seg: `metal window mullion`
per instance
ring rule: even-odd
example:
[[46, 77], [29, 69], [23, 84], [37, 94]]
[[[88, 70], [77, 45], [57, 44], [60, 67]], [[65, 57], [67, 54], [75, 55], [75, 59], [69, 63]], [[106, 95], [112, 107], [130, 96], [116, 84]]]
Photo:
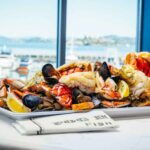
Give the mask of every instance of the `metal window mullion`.
[[138, 4], [137, 9], [137, 26], [136, 41], [136, 51], [138, 52], [142, 51], [142, 35], [143, 21], [143, 1], [145, 0], [138, 0], [138, 2], [137, 6]]
[[59, 67], [59, 66], [64, 64], [65, 63], [66, 49], [66, 23], [67, 7], [67, 0], [58, 0], [57, 21], [57, 67]]

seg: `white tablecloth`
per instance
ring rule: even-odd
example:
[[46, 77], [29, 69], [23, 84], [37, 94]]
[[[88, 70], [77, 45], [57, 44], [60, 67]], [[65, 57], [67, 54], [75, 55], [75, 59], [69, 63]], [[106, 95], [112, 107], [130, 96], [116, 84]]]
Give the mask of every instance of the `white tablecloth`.
[[117, 130], [113, 131], [101, 132], [76, 133], [62, 134], [51, 134], [47, 135], [31, 136], [27, 136], [21, 135], [13, 128], [11, 124], [14, 120], [9, 119], [4, 116], [0, 115], [0, 149], [3, 147], [8, 147], [6, 148], [12, 147], [20, 149], [20, 148], [39, 149], [66, 150], [101, 150], [150, 150], [150, 117], [132, 118], [117, 119], [117, 121], [120, 126]]

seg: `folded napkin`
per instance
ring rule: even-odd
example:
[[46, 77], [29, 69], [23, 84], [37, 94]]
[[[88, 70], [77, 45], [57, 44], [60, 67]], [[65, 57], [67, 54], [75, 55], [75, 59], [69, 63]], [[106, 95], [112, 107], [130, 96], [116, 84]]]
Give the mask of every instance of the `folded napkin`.
[[113, 129], [118, 127], [118, 126], [115, 121], [102, 111], [89, 111], [91, 112], [78, 113], [61, 115], [53, 116], [51, 116], [36, 118], [21, 120], [17, 120], [13, 125], [21, 134], [25, 134], [29, 135], [38, 134], [59, 133], [76, 132], [95, 131], [108, 130]]

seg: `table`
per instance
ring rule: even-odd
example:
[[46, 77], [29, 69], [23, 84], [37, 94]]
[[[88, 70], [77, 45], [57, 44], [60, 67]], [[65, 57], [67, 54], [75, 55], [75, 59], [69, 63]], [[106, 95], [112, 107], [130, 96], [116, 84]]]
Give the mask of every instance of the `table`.
[[27, 136], [21, 135], [14, 129], [12, 125], [11, 125], [14, 121], [4, 116], [0, 115], [0, 149], [5, 148], [10, 149], [14, 148], [15, 149], [24, 149], [45, 149], [60, 150], [58, 149], [65, 150], [97, 150], [111, 150], [149, 150], [150, 148], [150, 117], [142, 116], [144, 117], [137, 118], [139, 117], [129, 118], [115, 119], [118, 123], [121, 126], [116, 130], [104, 132], [92, 132], [80, 133], [58, 134], [41, 135], [35, 136]]

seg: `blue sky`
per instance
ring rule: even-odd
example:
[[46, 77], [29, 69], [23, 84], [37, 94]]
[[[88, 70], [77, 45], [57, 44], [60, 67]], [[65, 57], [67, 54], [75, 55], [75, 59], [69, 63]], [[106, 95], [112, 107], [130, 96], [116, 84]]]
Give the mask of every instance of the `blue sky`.
[[[97, 36], [112, 34], [135, 37], [136, 29], [136, 18], [137, 0], [68, 0], [68, 11], [67, 34], [68, 37], [74, 36], [75, 37], [83, 37], [84, 35]], [[11, 37], [23, 37], [36, 36], [48, 38], [56, 38], [56, 25], [57, 17], [56, 19], [57, 9], [56, 11], [57, 5], [57, 0], [3, 0], [0, 4], [0, 21], [1, 19], [0, 28], [0, 35]]]

